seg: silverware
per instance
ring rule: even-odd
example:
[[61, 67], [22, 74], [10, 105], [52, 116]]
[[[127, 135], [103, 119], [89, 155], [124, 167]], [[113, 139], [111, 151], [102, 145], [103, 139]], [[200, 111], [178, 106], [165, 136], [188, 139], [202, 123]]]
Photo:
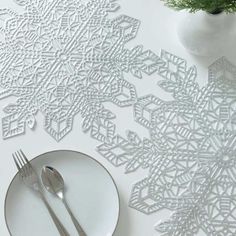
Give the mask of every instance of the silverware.
[[57, 170], [51, 167], [47, 166], [43, 168], [41, 176], [43, 184], [48, 191], [56, 196], [62, 201], [71, 217], [72, 220], [79, 234], [79, 236], [87, 236], [83, 229], [73, 214], [65, 199], [65, 193], [64, 195], [65, 189], [64, 182], [63, 178]]
[[26, 186], [35, 191], [42, 200], [50, 214], [50, 215], [58, 230], [61, 236], [69, 236], [68, 232], [66, 230], [52, 209], [44, 196], [42, 191], [42, 187], [38, 176], [31, 164], [26, 157], [24, 153], [20, 150], [12, 154], [15, 163], [19, 172], [20, 179], [21, 179]]

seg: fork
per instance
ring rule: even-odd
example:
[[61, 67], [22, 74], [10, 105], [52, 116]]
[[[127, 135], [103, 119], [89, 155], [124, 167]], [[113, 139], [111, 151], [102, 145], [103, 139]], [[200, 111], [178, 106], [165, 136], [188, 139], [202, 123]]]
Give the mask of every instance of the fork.
[[60, 221], [53, 210], [50, 206], [43, 193], [42, 187], [38, 176], [36, 172], [31, 164], [26, 157], [22, 150], [21, 150], [12, 154], [14, 161], [19, 172], [19, 176], [20, 178], [27, 187], [35, 191], [41, 199], [45, 205], [57, 229], [60, 234], [60, 236], [69, 236], [69, 234]]

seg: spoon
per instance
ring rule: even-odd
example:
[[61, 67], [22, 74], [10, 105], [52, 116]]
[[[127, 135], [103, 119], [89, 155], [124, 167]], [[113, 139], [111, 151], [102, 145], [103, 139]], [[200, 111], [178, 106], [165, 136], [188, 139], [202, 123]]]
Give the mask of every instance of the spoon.
[[69, 214], [74, 224], [76, 229], [79, 234], [79, 236], [87, 236], [83, 229], [73, 214], [65, 199], [65, 193], [64, 195], [65, 189], [64, 181], [63, 179], [59, 172], [55, 169], [51, 167], [47, 166], [45, 166], [42, 170], [41, 176], [43, 184], [47, 190], [49, 192], [53, 194], [59, 198], [63, 203]]

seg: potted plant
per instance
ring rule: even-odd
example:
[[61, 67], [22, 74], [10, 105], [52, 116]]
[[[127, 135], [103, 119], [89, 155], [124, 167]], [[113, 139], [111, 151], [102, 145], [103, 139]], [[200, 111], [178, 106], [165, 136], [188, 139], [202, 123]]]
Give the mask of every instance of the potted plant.
[[186, 15], [180, 23], [178, 29], [178, 33], [180, 40], [184, 47], [194, 54], [205, 56], [210, 56], [218, 54], [223, 53], [225, 47], [231, 45], [233, 41], [233, 36], [235, 28], [235, 15], [231, 13], [236, 12], [236, 0], [162, 0], [165, 4], [167, 6], [176, 10], [185, 10]]

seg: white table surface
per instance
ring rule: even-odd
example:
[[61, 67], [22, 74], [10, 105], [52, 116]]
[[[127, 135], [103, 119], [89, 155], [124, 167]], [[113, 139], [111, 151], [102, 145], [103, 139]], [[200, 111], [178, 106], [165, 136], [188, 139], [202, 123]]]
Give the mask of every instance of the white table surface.
[[[34, 131], [27, 129], [26, 134], [6, 140], [0, 139], [0, 160], [1, 158], [0, 170], [0, 236], [8, 236], [9, 234], [5, 225], [4, 212], [4, 201], [6, 192], [11, 180], [15, 174], [16, 170], [11, 157], [12, 152], [20, 148], [24, 150], [27, 155], [32, 158], [42, 153], [58, 149], [67, 149], [76, 150], [92, 156], [104, 165], [112, 174], [117, 184], [119, 190], [121, 201], [121, 211], [120, 220], [115, 236], [149, 236], [160, 235], [154, 229], [154, 225], [162, 219], [167, 218], [170, 213], [166, 211], [162, 211], [148, 216], [141, 213], [128, 207], [128, 201], [133, 184], [147, 175], [147, 172], [140, 170], [133, 174], [125, 175], [122, 167], [120, 168], [115, 168], [96, 152], [95, 148], [99, 143], [88, 135], [83, 133], [81, 129], [81, 118], [79, 115], [75, 117], [73, 131], [58, 143], [43, 130], [43, 117], [41, 113], [37, 117], [37, 126]], [[207, 67], [222, 54], [212, 58], [203, 58], [190, 55], [182, 46], [179, 42], [176, 33], [176, 27], [183, 14], [178, 12], [175, 12], [163, 6], [162, 2], [158, 0], [120, 0], [121, 9], [112, 16], [126, 14], [137, 19], [141, 20], [141, 26], [137, 37], [125, 46], [131, 48], [142, 43], [145, 49], [150, 49], [158, 55], [161, 49], [164, 49], [187, 60], [189, 66], [196, 65], [198, 69], [198, 80], [201, 85], [207, 83]], [[161, 78], [156, 74], [147, 77], [146, 74], [142, 80], [135, 79], [132, 75], [127, 75], [130, 82], [136, 85], [138, 95], [140, 96], [152, 93], [163, 99], [171, 99], [166, 93], [157, 86], [157, 82]], [[144, 136], [148, 136], [147, 131], [133, 121], [133, 114], [132, 107], [122, 108], [112, 107], [113, 111], [117, 114], [116, 122], [118, 131], [124, 134], [127, 129], [133, 130]], [[21, 9], [12, 0], [0, 0], [0, 8], [4, 8]], [[225, 56], [234, 63], [236, 62], [235, 52], [236, 48], [232, 50], [226, 50]], [[15, 97], [0, 101], [0, 117], [4, 116], [2, 108], [7, 105], [9, 101], [14, 101]]]

